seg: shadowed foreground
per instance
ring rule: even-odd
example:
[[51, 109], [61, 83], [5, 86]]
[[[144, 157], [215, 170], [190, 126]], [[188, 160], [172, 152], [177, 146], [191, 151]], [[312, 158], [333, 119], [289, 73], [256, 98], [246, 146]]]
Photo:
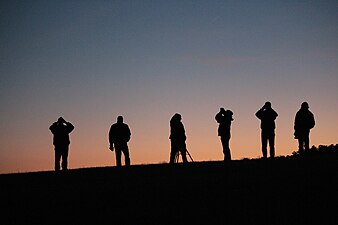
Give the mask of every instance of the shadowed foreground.
[[132, 224], [136, 225], [155, 224], [331, 224], [337, 224], [338, 200], [338, 158], [336, 153], [335, 155], [306, 158], [302, 159], [292, 158], [278, 158], [273, 161], [251, 160], [232, 161], [226, 164], [222, 162], [207, 162], [190, 164], [133, 166], [129, 168], [99, 168], [71, 170], [66, 173], [44, 172], [21, 174], [0, 175], [1, 184], [2, 224]]

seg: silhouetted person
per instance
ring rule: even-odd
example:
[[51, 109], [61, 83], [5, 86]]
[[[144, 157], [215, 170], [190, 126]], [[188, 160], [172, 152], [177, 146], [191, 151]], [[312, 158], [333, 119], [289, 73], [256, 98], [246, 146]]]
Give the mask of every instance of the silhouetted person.
[[60, 161], [62, 157], [62, 170], [67, 170], [68, 168], [68, 157], [69, 147], [70, 141], [69, 134], [73, 131], [74, 127], [70, 122], [67, 122], [61, 117], [49, 127], [53, 135], [53, 142], [55, 149], [55, 171], [59, 171], [60, 169]]
[[296, 114], [294, 124], [294, 131], [295, 139], [298, 139], [299, 147], [299, 152], [300, 154], [304, 153], [304, 150], [307, 151], [309, 150], [309, 139], [310, 129], [312, 129], [315, 125], [315, 121], [313, 113], [309, 111], [309, 106], [307, 102], [303, 102], [300, 109]]
[[123, 117], [118, 115], [117, 119], [117, 123], [113, 124], [110, 129], [109, 134], [109, 139], [110, 145], [109, 149], [113, 152], [115, 147], [116, 163], [116, 164], [119, 168], [121, 165], [121, 152], [123, 152], [125, 159], [125, 165], [128, 166], [130, 165], [130, 157], [129, 152], [128, 143], [131, 137], [131, 133], [129, 128], [127, 124], [123, 123]]
[[171, 140], [171, 145], [170, 162], [171, 164], [175, 162], [175, 156], [180, 152], [184, 163], [187, 163], [186, 150], [187, 152], [186, 143], [185, 144], [186, 139], [185, 130], [182, 122], [181, 121], [182, 118], [180, 114], [177, 113], [171, 118], [170, 123], [170, 135], [169, 139]]
[[275, 155], [275, 119], [277, 118], [278, 114], [272, 109], [271, 104], [270, 102], [266, 102], [263, 107], [259, 110], [257, 112], [255, 116], [261, 120], [261, 140], [263, 157], [267, 159], [267, 142], [269, 142], [270, 152], [270, 158], [273, 158]]
[[228, 161], [231, 160], [231, 154], [230, 150], [229, 143], [231, 136], [230, 130], [231, 128], [231, 123], [233, 120], [232, 115], [233, 117], [233, 112], [229, 110], [225, 110], [224, 108], [220, 108], [220, 111], [216, 114], [215, 119], [219, 124], [218, 131], [218, 136], [220, 136], [221, 141], [223, 149], [224, 157], [224, 161]]

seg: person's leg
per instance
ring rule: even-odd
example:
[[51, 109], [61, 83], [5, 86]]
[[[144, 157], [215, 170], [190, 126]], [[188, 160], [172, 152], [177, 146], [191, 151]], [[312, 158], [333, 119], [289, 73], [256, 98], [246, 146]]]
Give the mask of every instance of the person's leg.
[[55, 146], [55, 165], [54, 167], [55, 171], [59, 171], [60, 169], [60, 168], [61, 152], [59, 147]]
[[116, 165], [117, 167], [121, 167], [122, 166], [121, 159], [121, 149], [116, 146], [115, 147], [115, 151], [116, 161]]
[[177, 151], [173, 149], [171, 149], [170, 156], [170, 164], [174, 164], [175, 163], [175, 159], [176, 157]]
[[183, 163], [187, 163], [188, 161], [186, 156], [186, 152], [187, 151], [183, 150], [179, 152], [181, 152], [181, 154]]
[[274, 158], [275, 156], [275, 136], [274, 132], [270, 134], [268, 139], [269, 143], [270, 151], [270, 158]]
[[267, 158], [267, 137], [266, 133], [262, 131], [261, 134], [261, 138], [262, 150], [263, 158]]
[[231, 160], [231, 154], [229, 144], [230, 139], [227, 137], [221, 137], [221, 140], [223, 148], [224, 157], [224, 161], [228, 161]]
[[186, 143], [184, 142], [182, 143], [181, 144], [180, 150], [181, 154], [183, 163], [187, 163], [188, 161], [186, 155], [187, 150], [186, 145]]
[[178, 152], [178, 147], [176, 141], [171, 140], [171, 145], [170, 160], [170, 164], [174, 164], [175, 163], [176, 155]]
[[122, 150], [125, 158], [125, 164], [126, 166], [130, 166], [130, 158], [129, 149], [127, 143], [126, 143], [123, 148]]
[[302, 137], [299, 137], [298, 140], [298, 146], [299, 144], [298, 151], [299, 149], [299, 154], [303, 154], [304, 152], [304, 142]]
[[304, 141], [304, 145], [305, 151], [309, 151], [309, 136], [308, 134], [305, 138], [304, 136], [304, 140], [302, 141]]
[[63, 146], [61, 155], [62, 159], [62, 170], [68, 170], [68, 159], [69, 145], [64, 145], [66, 146]]

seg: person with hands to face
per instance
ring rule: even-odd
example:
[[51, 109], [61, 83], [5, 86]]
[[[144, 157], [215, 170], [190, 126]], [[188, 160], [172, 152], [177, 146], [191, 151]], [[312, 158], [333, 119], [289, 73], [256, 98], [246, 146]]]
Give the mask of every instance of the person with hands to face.
[[53, 135], [53, 143], [55, 147], [55, 171], [59, 171], [60, 169], [60, 161], [62, 157], [62, 170], [67, 170], [68, 168], [68, 156], [70, 141], [69, 134], [74, 130], [74, 126], [69, 122], [65, 121], [64, 118], [60, 117], [57, 121], [52, 124], [49, 128]]
[[266, 102], [263, 107], [256, 112], [256, 117], [261, 120], [261, 138], [262, 150], [263, 158], [267, 158], [267, 144], [269, 141], [270, 151], [270, 158], [274, 158], [275, 154], [275, 119], [277, 118], [278, 114], [272, 109], [271, 104], [270, 102]]
[[225, 110], [224, 108], [220, 108], [220, 111], [216, 114], [215, 119], [219, 124], [218, 131], [218, 136], [220, 136], [221, 141], [223, 149], [224, 157], [224, 161], [230, 161], [231, 159], [231, 155], [229, 143], [231, 137], [231, 133], [230, 131], [231, 127], [231, 123], [233, 120], [233, 112], [230, 110]]

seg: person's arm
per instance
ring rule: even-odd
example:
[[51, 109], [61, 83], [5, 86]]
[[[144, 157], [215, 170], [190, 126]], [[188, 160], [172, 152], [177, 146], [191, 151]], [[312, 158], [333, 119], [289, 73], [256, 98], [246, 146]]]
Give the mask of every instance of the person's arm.
[[255, 113], [257, 114], [255, 114], [258, 119], [261, 119], [262, 118], [262, 114], [264, 109], [264, 107], [260, 109]]
[[55, 131], [57, 124], [55, 121], [49, 128], [52, 133], [53, 133], [54, 135]]
[[70, 133], [74, 130], [74, 126], [69, 122], [66, 122], [68, 133]]
[[309, 118], [311, 118], [310, 129], [311, 129], [315, 126], [315, 122], [314, 115], [310, 112], [311, 117]]
[[182, 127], [182, 135], [184, 139], [185, 142], [187, 138], [186, 136], [185, 129], [183, 123], [181, 123]]
[[278, 116], [278, 113], [277, 112], [273, 110], [274, 114], [274, 118], [275, 120]]
[[298, 117], [299, 119], [298, 113], [297, 111], [294, 121], [294, 128], [295, 130], [298, 129], [298, 122], [299, 124], [298, 120], [299, 121]]
[[113, 130], [113, 126], [110, 127], [112, 128], [110, 128], [108, 137], [109, 139], [109, 149], [113, 151], [114, 151], [114, 137]]
[[218, 112], [215, 117], [215, 120], [219, 123], [221, 123], [222, 117], [222, 112]]
[[220, 108], [220, 111], [216, 114], [215, 119], [218, 123], [221, 123], [225, 113], [226, 112], [224, 108]]
[[127, 131], [127, 142], [129, 142], [131, 138], [131, 133], [130, 129], [128, 125], [126, 125]]

